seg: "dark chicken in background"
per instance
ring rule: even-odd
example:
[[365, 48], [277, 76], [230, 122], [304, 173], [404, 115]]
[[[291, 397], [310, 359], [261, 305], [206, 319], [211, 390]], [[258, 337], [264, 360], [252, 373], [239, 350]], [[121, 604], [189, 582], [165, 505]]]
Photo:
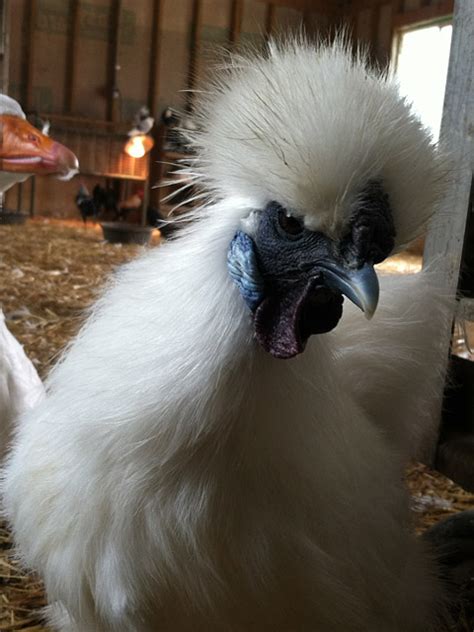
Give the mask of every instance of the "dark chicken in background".
[[[113, 189], [101, 187], [99, 184], [95, 186], [91, 195], [85, 185], [81, 184], [80, 188], [75, 200], [83, 221], [85, 225], [88, 219], [94, 221], [103, 220], [109, 217], [114, 221], [127, 221], [131, 213], [140, 209], [143, 203], [143, 192], [142, 188], [122, 202], [118, 203], [116, 194]], [[157, 207], [151, 206], [147, 206], [147, 224], [155, 228], [159, 229], [162, 236], [168, 238], [175, 233], [183, 222], [165, 218]]]
[[79, 191], [75, 198], [77, 207], [85, 224], [90, 217], [95, 220], [102, 219], [107, 215], [111, 215], [114, 219], [118, 217], [117, 196], [116, 192], [111, 188], [105, 188], [97, 184], [95, 186], [91, 196], [85, 184], [81, 184]]

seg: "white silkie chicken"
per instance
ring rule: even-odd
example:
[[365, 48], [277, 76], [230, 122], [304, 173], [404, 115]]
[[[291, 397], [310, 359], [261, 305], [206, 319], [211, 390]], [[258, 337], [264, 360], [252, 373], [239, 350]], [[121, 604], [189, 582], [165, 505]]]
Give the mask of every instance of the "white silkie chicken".
[[[78, 172], [78, 160], [70, 150], [41, 132], [28, 122], [20, 104], [8, 96], [0, 93], [0, 196], [17, 183], [24, 181], [33, 175], [54, 175], [64, 180], [68, 180]], [[7, 445], [13, 421], [17, 416], [32, 407], [42, 398], [44, 391], [43, 386], [34, 366], [25, 354], [22, 347], [9, 331], [3, 314], [0, 309], [0, 459]]]
[[[343, 294], [371, 316], [377, 305], [378, 285], [373, 266], [418, 235], [431, 214], [444, 169], [426, 133], [390, 81], [367, 68], [364, 58], [353, 60], [342, 42], [330, 46], [295, 43], [273, 48], [267, 57], [235, 60], [202, 106], [203, 129], [194, 141], [199, 147], [198, 176], [215, 198], [181, 236], [124, 267], [94, 309], [89, 320], [49, 379], [47, 399], [22, 419], [4, 475], [4, 502], [23, 561], [44, 576], [54, 627], [63, 632], [310, 632], [431, 632], [441, 629], [442, 590], [436, 578], [437, 569], [420, 542], [410, 535], [408, 501], [401, 479], [407, 452], [407, 423], [398, 428], [394, 400], [416, 400], [414, 389], [397, 391], [400, 370], [434, 381], [435, 368], [419, 362], [422, 349], [436, 346], [418, 316], [429, 304], [429, 317], [439, 323], [442, 313], [429, 291], [429, 275], [395, 281], [386, 306], [382, 283], [380, 312], [370, 324], [351, 312], [340, 334], [317, 335], [335, 328], [342, 314]], [[368, 380], [386, 372], [395, 385], [385, 420], [379, 394], [359, 379], [355, 387], [348, 377], [367, 354]], [[386, 358], [371, 347], [380, 339]], [[427, 303], [416, 312], [412, 306], [419, 298]], [[363, 346], [352, 344], [357, 331]]]

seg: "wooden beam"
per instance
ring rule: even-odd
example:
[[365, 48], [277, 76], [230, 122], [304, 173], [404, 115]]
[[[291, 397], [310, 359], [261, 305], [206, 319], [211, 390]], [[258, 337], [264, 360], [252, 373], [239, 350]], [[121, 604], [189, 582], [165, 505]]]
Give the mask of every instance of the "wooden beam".
[[10, 0], [3, 0], [2, 11], [3, 11], [2, 22], [3, 31], [1, 35], [3, 46], [0, 52], [1, 69], [0, 88], [3, 93], [8, 94], [9, 86], [10, 56]]
[[371, 61], [373, 65], [378, 65], [379, 61], [379, 32], [380, 10], [380, 6], [378, 5], [373, 7], [371, 15], [370, 32], [370, 53]]
[[439, 4], [431, 6], [424, 6], [420, 8], [412, 10], [400, 12], [396, 15], [394, 17], [393, 25], [395, 29], [405, 28], [419, 24], [428, 23], [445, 17], [449, 17], [453, 12], [454, 4], [454, 0], [443, 0]]
[[[341, 10], [337, 1], [325, 0], [272, 0], [272, 4], [286, 8], [296, 9], [302, 11], [319, 12], [328, 15], [335, 13], [339, 13]], [[263, 2], [268, 5], [268, 0], [256, 0], [259, 2]], [[388, 0], [379, 0], [382, 2]]]
[[23, 193], [23, 182], [19, 182], [17, 188], [17, 212], [21, 214], [22, 209]]
[[70, 19], [68, 33], [66, 55], [65, 74], [64, 110], [67, 114], [73, 111], [75, 82], [77, 63], [77, 58], [78, 40], [80, 21], [80, 0], [71, 0], [70, 5]]
[[147, 102], [152, 116], [156, 117], [157, 99], [157, 87], [159, 83], [159, 66], [160, 44], [160, 36], [162, 16], [162, 8], [163, 4], [162, 0], [152, 0], [152, 24], [150, 48], [150, 56], [148, 82], [148, 95]]
[[29, 216], [32, 217], [35, 215], [36, 199], [36, 176], [32, 176], [29, 180], [30, 180], [30, 191], [29, 212]]
[[357, 11], [382, 5], [383, 4], [391, 4], [395, 12], [403, 12], [404, 8], [405, 0], [353, 0], [349, 3], [350, 7], [350, 10], [357, 12]]
[[37, 0], [30, 0], [29, 4], [25, 4], [24, 14], [25, 30], [25, 36], [23, 53], [22, 76], [22, 96], [21, 94], [22, 105], [25, 110], [30, 110], [33, 106], [33, 78], [35, 51], [35, 39], [34, 35], [36, 22], [37, 10]]
[[272, 35], [274, 31], [276, 22], [276, 14], [275, 5], [272, 3], [268, 3], [267, 8], [265, 20], [265, 39], [268, 40]]
[[118, 66], [118, 51], [121, 8], [121, 0], [112, 0], [111, 9], [108, 48], [107, 75], [107, 95], [106, 116], [107, 120], [114, 122], [119, 121], [119, 94], [117, 82]]
[[232, 44], [236, 44], [240, 37], [242, 21], [243, 13], [243, 0], [232, 0], [231, 19], [229, 31], [229, 40]]
[[306, 33], [311, 37], [312, 33], [313, 33], [313, 29], [315, 22], [312, 12], [308, 10], [304, 10], [302, 14], [302, 21], [303, 27]]
[[200, 39], [202, 15], [202, 0], [193, 0], [192, 19], [191, 26], [189, 50], [189, 59], [187, 85], [186, 102], [186, 110], [191, 113], [193, 106], [194, 96], [193, 92], [195, 88], [197, 79], [200, 44]]
[[[472, 136], [474, 128], [474, 83], [472, 79], [472, 60], [474, 56], [474, 2], [470, 0], [456, 0], [454, 10], [452, 39], [440, 139], [441, 148], [450, 156], [451, 176], [444, 186], [437, 214], [431, 224], [427, 237], [424, 255], [424, 265], [431, 264], [437, 275], [437, 285], [442, 296], [454, 296], [457, 290], [463, 252], [466, 223], [471, 194], [474, 184], [473, 178], [474, 166], [474, 146], [472, 142]], [[439, 332], [437, 343], [445, 345], [447, 361], [451, 337], [451, 328], [448, 324], [445, 330]], [[441, 412], [441, 393], [439, 393], [439, 408]]]

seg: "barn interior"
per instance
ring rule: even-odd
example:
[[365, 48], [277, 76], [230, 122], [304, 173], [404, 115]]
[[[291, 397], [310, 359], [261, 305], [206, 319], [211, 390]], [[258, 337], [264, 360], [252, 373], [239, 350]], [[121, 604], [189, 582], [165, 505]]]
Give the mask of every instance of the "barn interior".
[[[194, 128], [193, 113], [212, 73], [231, 51], [263, 50], [271, 38], [305, 31], [309, 38], [330, 38], [343, 27], [354, 46], [366, 47], [372, 64], [378, 68], [392, 67], [398, 74], [401, 88], [437, 141], [441, 124], [453, 24], [454, 0], [166, 0], [0, 0], [0, 91], [19, 102], [29, 121], [71, 150], [79, 160], [79, 173], [66, 181], [50, 176], [33, 175], [0, 193], [0, 306], [9, 330], [21, 344], [42, 379], [81, 326], [87, 310], [117, 266], [134, 258], [148, 248], [158, 248], [192, 220], [192, 214], [206, 196], [181, 170], [193, 158], [181, 129]], [[433, 455], [430, 465], [414, 463], [407, 472], [416, 529], [420, 532], [449, 515], [474, 507], [474, 494], [463, 472]], [[48, 628], [41, 611], [45, 594], [38, 578], [22, 570], [12, 556], [12, 541], [6, 525], [0, 525], [0, 631], [47, 632]], [[471, 401], [465, 381], [472, 374], [470, 338], [472, 334], [469, 315], [454, 321], [451, 354], [459, 359], [453, 370], [462, 388], [451, 392], [450, 416], [462, 415]], [[421, 270], [425, 238], [383, 264], [385, 271], [412, 274]], [[457, 630], [473, 629], [474, 619], [465, 612]], [[463, 445], [463, 458], [470, 459], [470, 449]], [[470, 277], [467, 273], [464, 291], [468, 296]]]

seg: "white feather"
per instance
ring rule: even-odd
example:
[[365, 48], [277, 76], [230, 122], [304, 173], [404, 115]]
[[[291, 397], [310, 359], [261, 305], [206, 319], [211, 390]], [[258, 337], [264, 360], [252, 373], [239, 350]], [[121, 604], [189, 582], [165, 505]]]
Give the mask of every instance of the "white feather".
[[44, 388], [35, 368], [24, 352], [23, 348], [9, 331], [6, 325], [3, 313], [0, 309], [0, 460], [8, 445], [14, 420], [19, 415], [34, 407], [44, 397]]
[[438, 437], [440, 397], [443, 390], [445, 377], [443, 369], [447, 352], [441, 332], [448, 330], [453, 312], [452, 305], [453, 297], [440, 288], [435, 265], [417, 274], [380, 276], [380, 302], [374, 317], [369, 326], [360, 319], [360, 311], [346, 301], [342, 321], [332, 334], [342, 377], [364, 411], [385, 434], [391, 446], [399, 452], [405, 460], [417, 459], [427, 463], [432, 463]]

